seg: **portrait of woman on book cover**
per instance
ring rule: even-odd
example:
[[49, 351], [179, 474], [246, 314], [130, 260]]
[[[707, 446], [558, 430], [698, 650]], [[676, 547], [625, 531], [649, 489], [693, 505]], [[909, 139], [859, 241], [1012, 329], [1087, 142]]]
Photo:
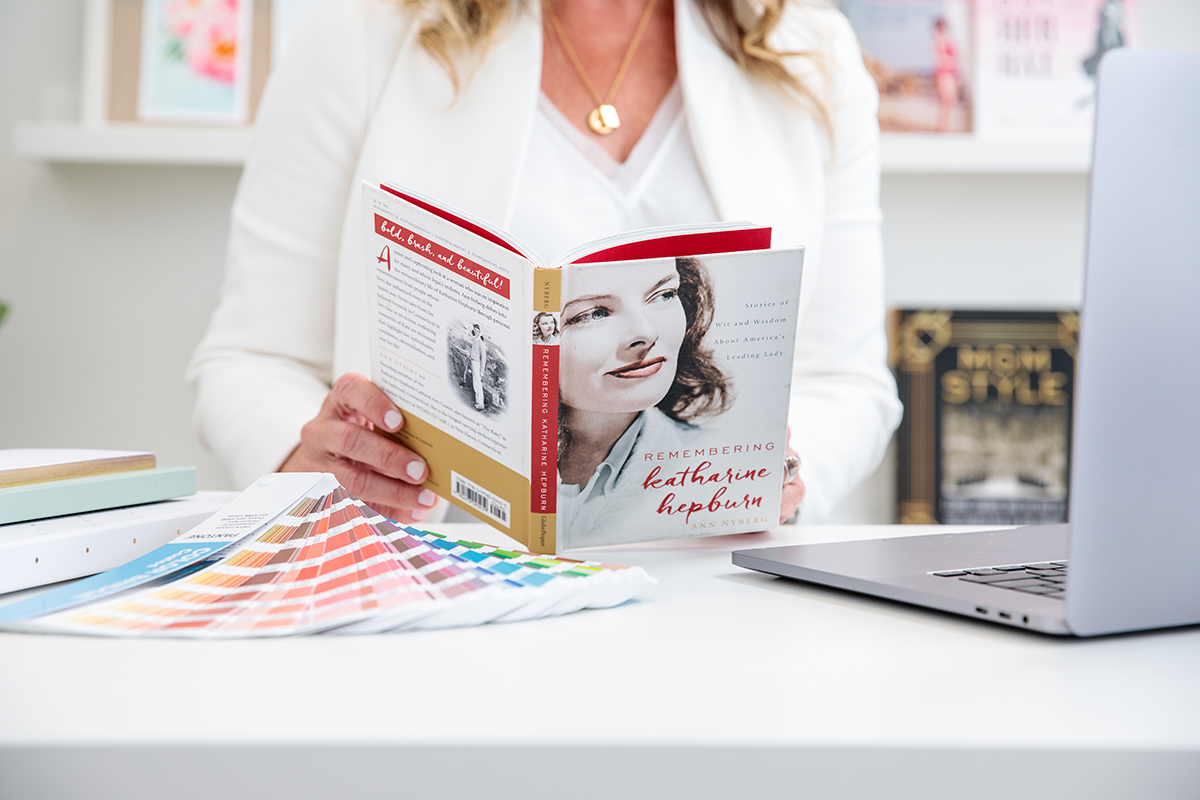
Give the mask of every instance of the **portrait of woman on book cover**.
[[611, 530], [627, 524], [632, 517], [646, 523], [646, 494], [630, 468], [650, 452], [678, 450], [700, 442], [703, 430], [698, 423], [725, 412], [733, 404], [733, 385], [703, 344], [713, 318], [714, 300], [712, 285], [704, 265], [695, 257], [598, 266], [578, 269], [564, 295], [560, 347], [559, 466], [558, 512], [574, 543], [584, 543], [590, 535], [611, 539]]
[[559, 343], [560, 330], [558, 320], [554, 314], [549, 312], [540, 312], [534, 316], [532, 331], [534, 345], [555, 345]]

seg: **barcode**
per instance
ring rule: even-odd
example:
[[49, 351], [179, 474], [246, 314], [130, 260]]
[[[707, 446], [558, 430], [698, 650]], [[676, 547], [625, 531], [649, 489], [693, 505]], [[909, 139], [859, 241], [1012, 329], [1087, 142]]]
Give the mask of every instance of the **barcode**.
[[451, 471], [452, 480], [451, 493], [453, 498], [463, 501], [478, 511], [497, 521], [505, 527], [509, 527], [510, 509], [510, 504], [506, 501], [483, 488], [456, 472]]

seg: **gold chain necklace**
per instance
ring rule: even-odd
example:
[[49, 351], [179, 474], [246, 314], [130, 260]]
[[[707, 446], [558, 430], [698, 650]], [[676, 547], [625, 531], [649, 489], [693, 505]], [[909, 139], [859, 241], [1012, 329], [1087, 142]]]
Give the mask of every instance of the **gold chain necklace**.
[[600, 135], [607, 135], [620, 126], [620, 118], [612, 102], [650, 20], [657, 0], [648, 0], [647, 4], [635, 33], [606, 97], [602, 99], [588, 77], [574, 49], [570, 43], [549, 1], [545, 5], [552, 25], [567, 55], [596, 105], [588, 114], [587, 123], [592, 131]]

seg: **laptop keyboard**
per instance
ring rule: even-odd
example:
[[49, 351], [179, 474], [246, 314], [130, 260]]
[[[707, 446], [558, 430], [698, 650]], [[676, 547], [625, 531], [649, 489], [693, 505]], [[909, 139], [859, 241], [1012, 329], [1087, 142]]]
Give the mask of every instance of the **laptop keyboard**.
[[968, 582], [985, 584], [1027, 593], [1062, 599], [1066, 592], [1067, 561], [1054, 561], [1020, 565], [1010, 565], [962, 570], [940, 571], [931, 574], [939, 577], [954, 578]]

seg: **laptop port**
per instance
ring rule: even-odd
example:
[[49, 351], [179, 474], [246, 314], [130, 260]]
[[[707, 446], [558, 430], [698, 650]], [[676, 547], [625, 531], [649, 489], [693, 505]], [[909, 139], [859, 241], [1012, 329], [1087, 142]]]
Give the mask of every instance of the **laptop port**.
[[1001, 611], [1002, 612], [998, 612], [998, 616], [1003, 619], [1010, 619], [1012, 618], [1010, 613]]
[[975, 610], [977, 613], [985, 615], [989, 612], [988, 611], [987, 609], [983, 607], [976, 607]]

